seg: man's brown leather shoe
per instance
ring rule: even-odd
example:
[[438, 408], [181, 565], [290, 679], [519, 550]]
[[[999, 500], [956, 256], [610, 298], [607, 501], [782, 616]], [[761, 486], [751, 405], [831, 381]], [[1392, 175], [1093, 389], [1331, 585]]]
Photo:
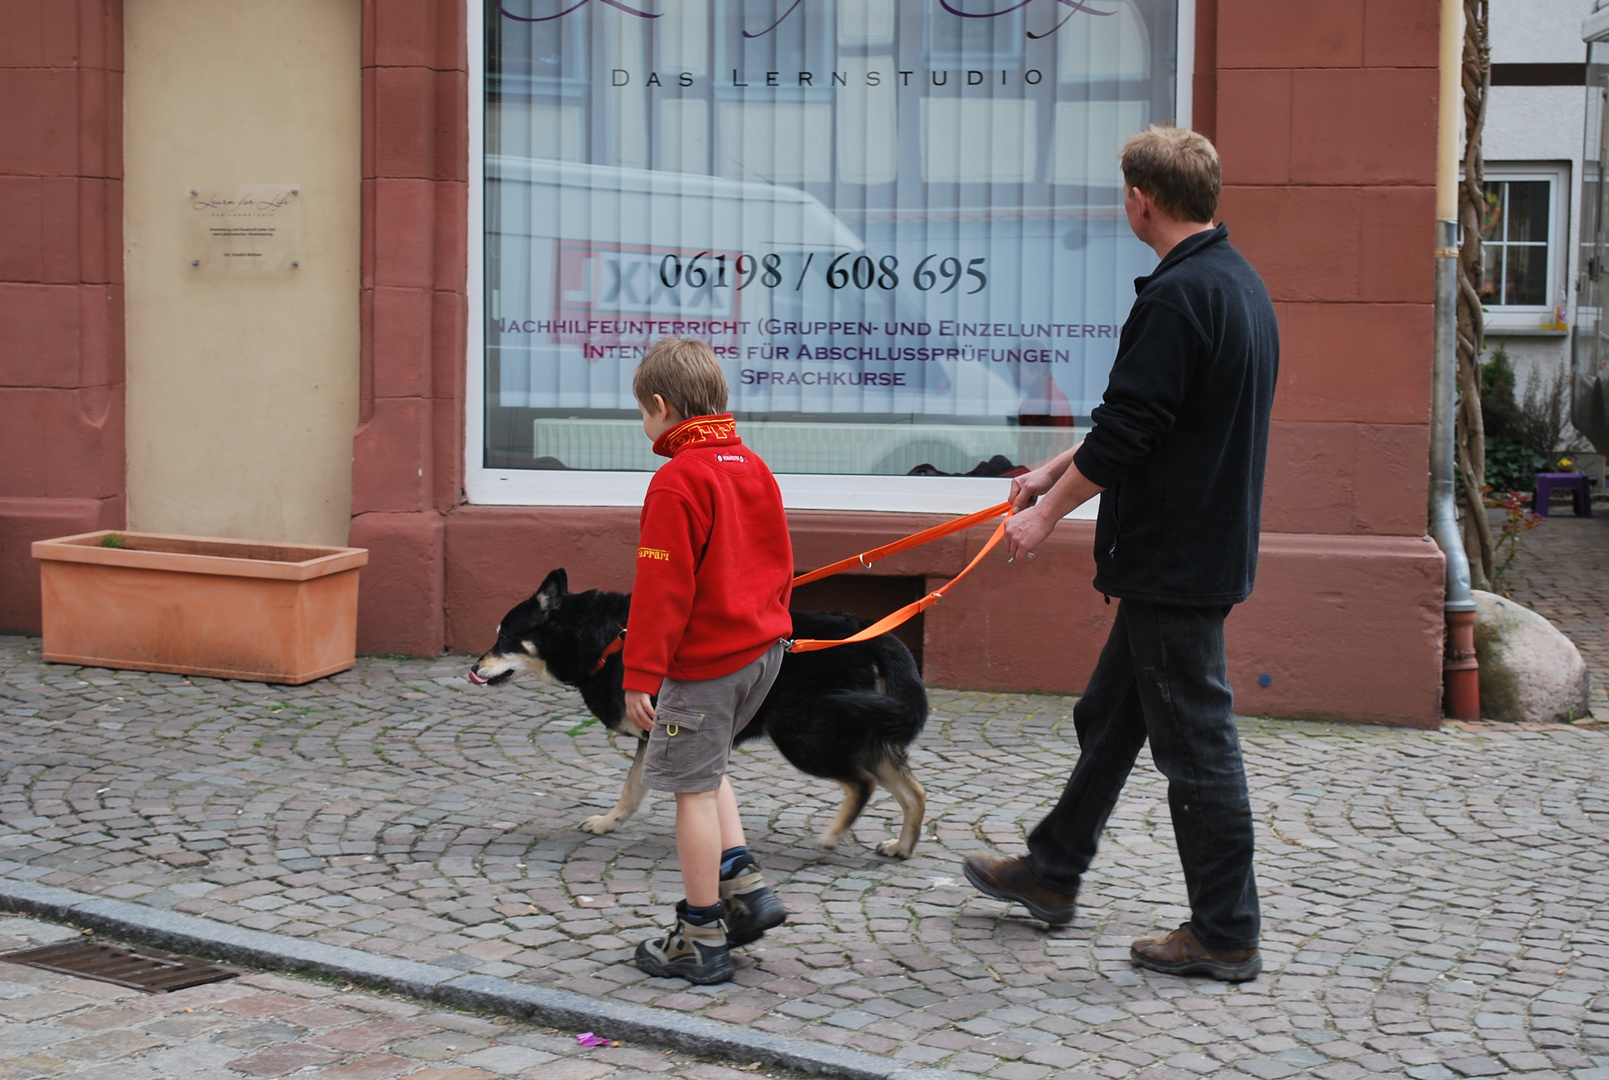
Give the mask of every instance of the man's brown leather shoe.
[[1159, 972], [1178, 975], [1207, 975], [1225, 982], [1243, 982], [1255, 978], [1261, 971], [1260, 949], [1256, 948], [1236, 950], [1212, 949], [1201, 943], [1188, 924], [1184, 924], [1164, 936], [1139, 938], [1131, 944], [1131, 962], [1136, 966]]
[[1040, 885], [1034, 880], [1022, 859], [999, 859], [973, 855], [964, 860], [963, 869], [966, 877], [982, 894], [996, 899], [1023, 904], [1033, 916], [1053, 926], [1062, 925], [1073, 920], [1075, 912], [1075, 896], [1056, 892]]

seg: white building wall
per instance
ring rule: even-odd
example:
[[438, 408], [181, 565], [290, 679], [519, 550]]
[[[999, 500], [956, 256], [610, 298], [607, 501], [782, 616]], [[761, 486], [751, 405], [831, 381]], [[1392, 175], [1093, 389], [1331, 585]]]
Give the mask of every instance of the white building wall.
[[[362, 143], [362, 6], [353, 0], [141, 0], [124, 7], [126, 75], [124, 82], [124, 220], [127, 330], [127, 518], [130, 529], [270, 541], [345, 545], [352, 516], [353, 439], [359, 412]], [[296, 187], [302, 212], [298, 265], [281, 270], [217, 271], [193, 221], [195, 195], [234, 186]]]
[[1578, 63], [1585, 59], [1585, 49], [1581, 36], [1582, 22], [1591, 11], [1593, 0], [1491, 0], [1489, 32], [1491, 37], [1494, 63]]
[[[1585, 112], [1585, 88], [1578, 86], [1496, 86], [1491, 89], [1483, 145], [1485, 160], [1496, 163], [1568, 164], [1568, 215], [1564, 225], [1566, 264], [1563, 279], [1573, 324]], [[1493, 64], [1550, 64], [1583, 63], [1587, 51], [1581, 37], [1581, 23], [1592, 8], [1592, 0], [1491, 0], [1490, 31]], [[1569, 333], [1537, 329], [1526, 330], [1488, 330], [1488, 349], [1501, 340], [1514, 362], [1521, 395], [1530, 379], [1569, 370]]]

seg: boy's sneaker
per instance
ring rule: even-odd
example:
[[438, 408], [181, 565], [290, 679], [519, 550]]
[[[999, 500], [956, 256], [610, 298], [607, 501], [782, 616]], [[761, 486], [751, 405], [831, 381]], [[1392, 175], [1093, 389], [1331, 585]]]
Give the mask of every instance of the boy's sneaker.
[[675, 927], [662, 938], [640, 942], [635, 952], [635, 961], [640, 970], [653, 977], [677, 977], [696, 984], [713, 984], [730, 980], [734, 972], [724, 922], [718, 921], [705, 925], [694, 925], [686, 918], [686, 903], [682, 900], [676, 907], [677, 919]]
[[733, 948], [749, 944], [761, 938], [766, 931], [782, 924], [787, 916], [787, 912], [772, 891], [766, 886], [759, 865], [750, 858], [734, 867], [731, 877], [719, 881], [719, 896], [724, 906], [728, 946]]

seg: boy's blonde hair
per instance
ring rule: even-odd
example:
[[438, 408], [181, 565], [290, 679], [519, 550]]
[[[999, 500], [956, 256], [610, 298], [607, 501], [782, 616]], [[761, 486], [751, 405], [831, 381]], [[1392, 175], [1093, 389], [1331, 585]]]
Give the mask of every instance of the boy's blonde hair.
[[1216, 150], [1206, 138], [1190, 130], [1160, 125], [1152, 125], [1126, 140], [1120, 152], [1120, 162], [1126, 186], [1140, 189], [1165, 213], [1181, 222], [1209, 223], [1214, 220], [1221, 189], [1221, 168]]
[[726, 413], [728, 389], [721, 367], [709, 345], [696, 339], [666, 336], [662, 338], [649, 349], [636, 370], [633, 381], [633, 396], [646, 408], [653, 408], [653, 399], [656, 394], [683, 419]]

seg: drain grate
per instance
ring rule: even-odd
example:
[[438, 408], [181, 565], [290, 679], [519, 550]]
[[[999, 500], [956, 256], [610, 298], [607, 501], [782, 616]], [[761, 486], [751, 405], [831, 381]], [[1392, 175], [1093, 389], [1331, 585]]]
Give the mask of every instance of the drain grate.
[[162, 953], [141, 953], [120, 947], [96, 943], [68, 943], [0, 955], [3, 961], [104, 982], [152, 993], [168, 992], [236, 977], [239, 972], [199, 960]]

